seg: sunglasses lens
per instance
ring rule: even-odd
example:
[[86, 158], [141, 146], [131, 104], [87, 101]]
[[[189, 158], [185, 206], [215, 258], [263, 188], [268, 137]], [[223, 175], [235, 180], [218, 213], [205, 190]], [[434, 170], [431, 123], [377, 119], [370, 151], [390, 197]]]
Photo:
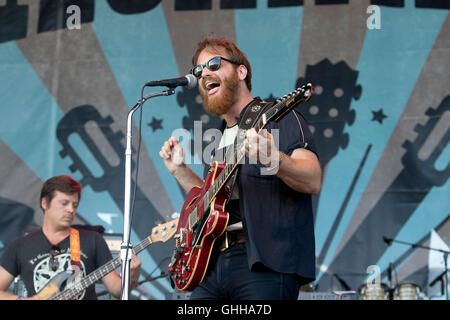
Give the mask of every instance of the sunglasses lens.
[[52, 257], [51, 259], [50, 257], [49, 264], [50, 268], [52, 271], [56, 271], [57, 270], [59, 266], [59, 262], [56, 258]]
[[59, 266], [59, 262], [57, 258], [56, 259], [56, 255], [60, 254], [61, 251], [59, 247], [55, 246], [53, 246], [50, 250], [51, 258], [50, 256], [49, 262], [49, 266], [53, 272], [57, 270]]
[[198, 78], [200, 78], [202, 74], [203, 68], [205, 65], [209, 70], [213, 71], [217, 71], [220, 68], [221, 64], [221, 57], [217, 56], [207, 61], [206, 64], [197, 66], [192, 69], [191, 73]]
[[221, 58], [219, 57], [214, 57], [207, 62], [207, 66], [211, 71], [215, 71], [219, 69], [221, 64]]
[[201, 76], [203, 68], [203, 66], [199, 65], [195, 67], [192, 70], [192, 74], [197, 77], [197, 78]]
[[53, 256], [55, 256], [59, 254], [60, 254], [61, 251], [59, 247], [56, 246], [52, 246], [50, 250], [50, 254]]

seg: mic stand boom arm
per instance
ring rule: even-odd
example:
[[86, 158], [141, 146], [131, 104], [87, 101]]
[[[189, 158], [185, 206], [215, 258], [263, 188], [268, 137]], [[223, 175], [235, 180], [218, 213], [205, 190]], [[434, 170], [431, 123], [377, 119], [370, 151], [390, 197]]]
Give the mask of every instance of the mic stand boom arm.
[[131, 181], [131, 167], [132, 147], [131, 149], [132, 141], [132, 117], [135, 111], [142, 107], [147, 100], [154, 97], [163, 96], [168, 96], [174, 94], [174, 89], [170, 87], [170, 89], [159, 92], [149, 94], [141, 98], [133, 108], [129, 111], [127, 121], [127, 126], [125, 158], [125, 179], [124, 202], [124, 218], [123, 227], [124, 231], [123, 236], [123, 241], [121, 245], [120, 255], [122, 262], [122, 271], [121, 275], [122, 281], [122, 285], [121, 300], [128, 300], [129, 291], [130, 265], [132, 254], [132, 246], [130, 242], [130, 235], [131, 223], [130, 219]]

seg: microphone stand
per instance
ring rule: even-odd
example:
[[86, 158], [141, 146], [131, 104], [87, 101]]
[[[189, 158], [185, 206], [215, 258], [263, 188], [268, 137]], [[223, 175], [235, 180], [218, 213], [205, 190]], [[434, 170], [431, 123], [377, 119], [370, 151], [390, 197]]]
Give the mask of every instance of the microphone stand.
[[442, 250], [443, 251], [445, 252], [443, 253], [444, 259], [444, 267], [445, 265], [444, 272], [443, 272], [434, 279], [429, 285], [431, 287], [439, 280], [441, 280], [445, 291], [442, 291], [444, 290], [441, 290], [442, 294], [445, 292], [446, 298], [446, 300], [449, 300], [448, 283], [449, 285], [448, 278], [448, 271], [449, 271], [447, 262], [448, 258], [450, 252]]
[[130, 242], [130, 234], [131, 224], [130, 217], [131, 183], [131, 161], [132, 151], [131, 147], [132, 135], [132, 117], [135, 111], [142, 107], [145, 102], [149, 99], [160, 96], [167, 96], [175, 94], [174, 88], [170, 87], [169, 89], [154, 93], [151, 93], [145, 96], [141, 94], [141, 98], [131, 110], [129, 111], [127, 121], [127, 137], [125, 155], [125, 180], [124, 203], [123, 241], [121, 245], [120, 255], [122, 262], [122, 285], [121, 300], [128, 300], [129, 293], [130, 263], [132, 255], [132, 246]]
[[417, 248], [418, 247], [426, 249], [443, 253], [445, 270], [435, 279], [429, 284], [429, 286], [433, 286], [438, 280], [442, 278], [444, 285], [446, 300], [449, 300], [448, 279], [448, 271], [449, 271], [447, 262], [450, 251], [445, 251], [447, 250], [433, 248], [421, 245], [390, 239], [382, 237], [386, 240], [384, 241], [393, 242], [409, 245], [413, 248]]
[[[393, 285], [392, 278], [392, 268], [393, 264], [391, 263], [390, 262], [388, 268], [387, 272], [389, 285], [387, 291], [388, 291], [389, 299], [389, 300], [393, 300], [394, 298], [395, 286]], [[397, 282], [396, 284], [398, 284]]]

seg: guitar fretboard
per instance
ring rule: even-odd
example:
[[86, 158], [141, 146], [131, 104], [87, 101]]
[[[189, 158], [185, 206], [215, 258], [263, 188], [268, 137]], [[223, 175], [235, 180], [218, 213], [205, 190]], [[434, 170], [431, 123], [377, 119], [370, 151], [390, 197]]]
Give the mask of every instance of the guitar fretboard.
[[[100, 268], [92, 272], [84, 278], [75, 284], [71, 287], [61, 292], [55, 296], [52, 300], [70, 300], [74, 299], [84, 290], [90, 286], [94, 284], [108, 274], [120, 266], [121, 266], [122, 262], [121, 258], [119, 257], [111, 260]], [[134, 247], [133, 251], [136, 255], [143, 250], [152, 243], [150, 235]]]

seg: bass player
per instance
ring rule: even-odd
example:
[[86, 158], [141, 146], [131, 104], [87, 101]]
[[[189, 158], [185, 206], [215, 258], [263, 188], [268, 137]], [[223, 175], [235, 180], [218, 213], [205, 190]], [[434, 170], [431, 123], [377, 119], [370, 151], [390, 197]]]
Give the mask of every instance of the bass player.
[[[0, 260], [0, 299], [33, 300], [47, 300], [56, 292], [52, 289], [52, 279], [56, 279], [60, 272], [77, 273], [79, 277], [85, 276], [106, 263], [112, 256], [103, 237], [97, 232], [71, 228], [81, 196], [81, 184], [69, 176], [63, 175], [50, 178], [43, 185], [40, 198], [40, 204], [44, 214], [43, 226], [38, 230], [14, 239], [5, 249]], [[121, 298], [121, 276], [114, 270], [102, 278], [102, 282], [109, 293], [116, 298]], [[28, 297], [20, 297], [6, 291], [14, 279], [18, 274], [24, 282]], [[133, 253], [130, 265], [130, 289], [136, 285], [140, 274], [141, 260]], [[76, 298], [86, 300], [96, 300], [97, 296], [95, 292], [94, 286], [90, 286]]]

